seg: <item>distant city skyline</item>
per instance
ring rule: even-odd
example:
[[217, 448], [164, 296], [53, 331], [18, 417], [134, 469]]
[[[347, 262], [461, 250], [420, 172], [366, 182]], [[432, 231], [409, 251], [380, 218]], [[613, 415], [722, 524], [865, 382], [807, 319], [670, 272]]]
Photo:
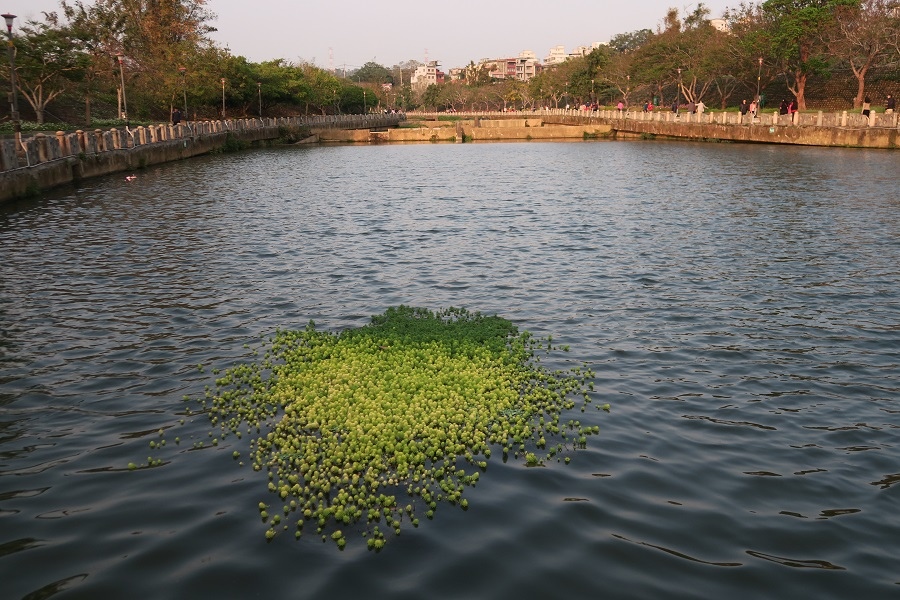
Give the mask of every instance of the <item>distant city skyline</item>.
[[[642, 29], [656, 30], [670, 7], [677, 8], [682, 16], [695, 9], [698, 3], [679, 3], [672, 0], [644, 0], [639, 4], [590, 0], [572, 0], [554, 5], [532, 0], [521, 0], [515, 3], [466, 0], [424, 6], [419, 2], [400, 0], [383, 4], [357, 2], [345, 3], [329, 2], [308, 6], [289, 0], [206, 0], [207, 9], [218, 16], [210, 23], [219, 30], [209, 36], [219, 45], [254, 62], [276, 59], [311, 62], [322, 68], [355, 69], [370, 61], [389, 67], [410, 60], [435, 60], [446, 70], [486, 58], [512, 57], [530, 49], [542, 62], [553, 46], [563, 45], [568, 53], [577, 47], [606, 42], [615, 35]], [[17, 14], [16, 28], [29, 18], [41, 19], [41, 12], [59, 11], [59, 0], [0, 0], [0, 12]], [[739, 0], [711, 0], [703, 3], [710, 11], [710, 18], [720, 17], [725, 9], [739, 5]]]

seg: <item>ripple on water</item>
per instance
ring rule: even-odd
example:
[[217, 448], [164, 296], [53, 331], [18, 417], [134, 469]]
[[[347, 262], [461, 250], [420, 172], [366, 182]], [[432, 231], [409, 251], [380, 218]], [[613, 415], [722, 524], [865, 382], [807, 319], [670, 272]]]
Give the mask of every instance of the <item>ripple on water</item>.
[[[896, 592], [900, 531], [897, 519], [900, 365], [900, 254], [892, 154], [854, 150], [667, 143], [531, 143], [267, 149], [143, 169], [132, 183], [111, 177], [0, 210], [0, 565], [9, 596], [116, 597], [126, 588], [143, 598], [254, 597], [528, 598], [533, 597], [886, 597]], [[255, 507], [268, 499], [263, 476], [236, 465], [231, 452], [247, 450], [247, 440], [223, 439], [210, 447], [206, 418], [188, 413], [181, 397], [202, 395], [213, 366], [228, 367], [277, 327], [303, 327], [310, 320], [331, 331], [364, 325], [371, 316], [400, 303], [433, 307], [459, 306], [501, 315], [573, 349], [553, 367], [588, 362], [595, 371], [595, 402], [612, 404], [610, 414], [590, 408], [575, 417], [602, 430], [570, 463], [530, 469], [495, 459], [469, 496], [470, 510], [441, 506], [434, 520], [406, 530], [377, 555], [356, 544], [341, 553], [311, 534], [296, 543], [288, 533], [267, 544]], [[162, 458], [160, 467], [127, 469], [150, 458]], [[165, 428], [166, 448], [149, 447]]]

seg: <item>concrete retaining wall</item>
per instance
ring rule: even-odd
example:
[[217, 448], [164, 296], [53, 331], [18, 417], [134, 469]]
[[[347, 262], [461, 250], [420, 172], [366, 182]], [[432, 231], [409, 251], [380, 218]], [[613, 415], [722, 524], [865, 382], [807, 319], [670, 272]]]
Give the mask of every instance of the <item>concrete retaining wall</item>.
[[0, 139], [0, 202], [37, 193], [42, 190], [92, 177], [110, 174], [203, 154], [222, 148], [230, 137], [245, 143], [253, 143], [280, 138], [285, 130], [312, 129], [345, 133], [351, 138], [359, 137], [361, 141], [368, 141], [370, 128], [394, 127], [406, 117], [401, 114], [386, 115], [342, 115], [182, 123], [177, 126], [165, 124], [138, 127], [130, 130], [120, 129], [67, 132], [57, 131], [55, 135], [39, 134], [26, 138], [19, 144], [12, 138]]

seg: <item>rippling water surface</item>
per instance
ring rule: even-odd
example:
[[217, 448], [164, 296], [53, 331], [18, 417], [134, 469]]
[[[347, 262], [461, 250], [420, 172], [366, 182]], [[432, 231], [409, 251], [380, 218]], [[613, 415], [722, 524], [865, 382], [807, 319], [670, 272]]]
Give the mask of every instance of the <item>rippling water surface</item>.
[[[287, 148], [197, 159], [101, 180], [0, 209], [0, 578], [3, 598], [439, 598], [883, 598], [900, 596], [900, 232], [896, 153], [718, 144], [598, 142]], [[197, 364], [226, 367], [246, 357], [245, 346], [278, 328], [300, 328], [311, 319], [333, 331], [367, 323], [370, 316], [398, 303], [437, 308], [460, 306], [510, 318], [521, 328], [571, 346], [568, 359], [595, 369], [596, 402], [611, 402], [611, 413], [589, 411], [574, 417], [602, 429], [570, 463], [530, 469], [495, 459], [469, 496], [469, 511], [440, 507], [434, 520], [403, 532], [376, 555], [353, 537], [343, 553], [311, 536], [265, 541], [255, 505], [268, 499], [265, 474], [238, 467], [230, 457], [241, 440], [191, 450], [209, 431], [205, 417], [184, 415], [183, 395], [201, 395], [214, 376]], [[129, 472], [128, 462], [145, 462], [160, 427], [168, 429], [165, 465]]]

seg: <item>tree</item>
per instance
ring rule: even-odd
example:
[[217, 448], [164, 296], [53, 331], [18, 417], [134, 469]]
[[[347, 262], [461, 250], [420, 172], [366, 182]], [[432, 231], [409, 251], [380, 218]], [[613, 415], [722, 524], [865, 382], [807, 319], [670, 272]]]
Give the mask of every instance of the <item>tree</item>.
[[47, 105], [84, 76], [88, 58], [86, 54], [77, 49], [67, 30], [52, 27], [48, 24], [30, 21], [21, 28], [21, 34], [17, 37], [16, 60], [17, 88], [35, 112], [37, 123], [44, 123]]
[[896, 19], [892, 19], [898, 9], [896, 0], [863, 0], [856, 6], [837, 6], [836, 17], [826, 35], [828, 48], [832, 53], [845, 59], [849, 65], [858, 83], [854, 106], [859, 107], [864, 101], [866, 76], [881, 58], [885, 58], [890, 45], [890, 36], [895, 33], [898, 23]]
[[[724, 50], [726, 35], [709, 24], [709, 9], [701, 2], [683, 20], [676, 9], [669, 9], [664, 20], [665, 27], [633, 54], [623, 59], [631, 62], [627, 66], [637, 78], [637, 90], [646, 86], [662, 103], [666, 91], [676, 87], [676, 96], [691, 102], [703, 100], [714, 90], [724, 94], [730, 94], [733, 84], [729, 70], [731, 66]], [[620, 77], [612, 82], [621, 89], [622, 83]]]
[[636, 50], [651, 40], [653, 36], [652, 30], [648, 29], [640, 29], [633, 32], [618, 34], [611, 38], [608, 45], [612, 50], [618, 53], [624, 53]]
[[769, 43], [770, 56], [776, 61], [787, 81], [788, 88], [794, 95], [800, 110], [806, 109], [805, 89], [810, 76], [827, 74], [829, 65], [829, 55], [821, 33], [833, 24], [838, 7], [851, 7], [857, 5], [860, 0], [766, 0], [761, 6], [760, 16], [763, 20], [765, 34]]
[[390, 71], [382, 65], [369, 61], [353, 73], [353, 78], [361, 82], [374, 84], [393, 83], [393, 77]]

